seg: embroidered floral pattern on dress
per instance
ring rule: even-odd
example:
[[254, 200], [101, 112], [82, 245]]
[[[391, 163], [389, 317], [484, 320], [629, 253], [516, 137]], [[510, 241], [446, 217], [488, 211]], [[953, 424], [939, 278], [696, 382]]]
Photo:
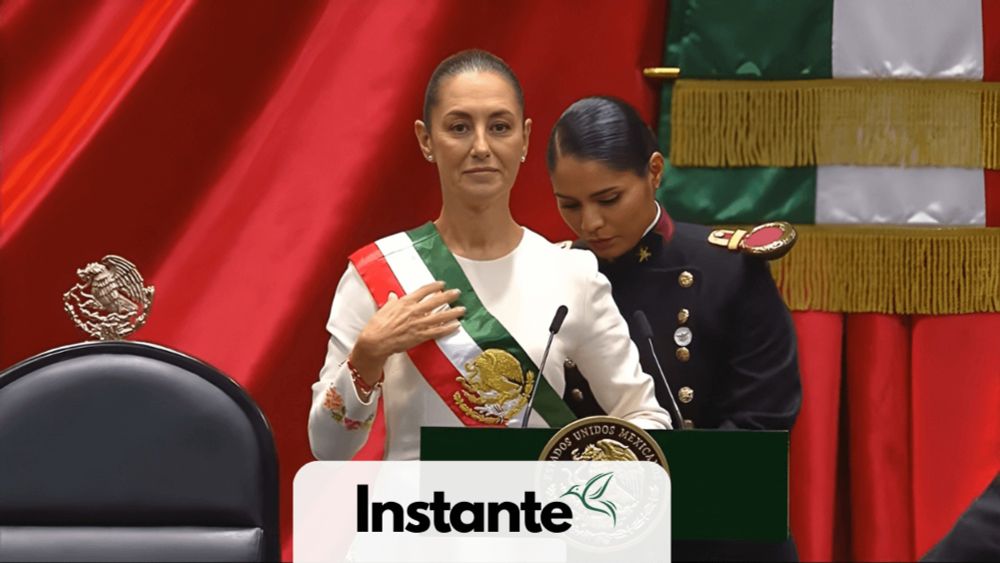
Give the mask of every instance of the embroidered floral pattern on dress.
[[342, 423], [347, 430], [369, 429], [373, 426], [374, 414], [373, 414], [363, 421], [352, 419], [346, 416], [346, 408], [343, 398], [337, 390], [331, 385], [326, 392], [323, 405], [330, 413], [332, 418], [336, 421]]
[[345, 408], [343, 398], [331, 384], [326, 393], [324, 403], [324, 407], [334, 413], [339, 413], [343, 415]]

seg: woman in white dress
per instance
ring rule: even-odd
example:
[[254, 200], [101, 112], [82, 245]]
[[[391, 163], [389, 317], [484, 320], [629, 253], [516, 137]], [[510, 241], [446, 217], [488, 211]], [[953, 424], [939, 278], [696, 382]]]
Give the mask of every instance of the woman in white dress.
[[[443, 203], [439, 218], [412, 230], [385, 237], [353, 253], [338, 286], [327, 326], [330, 336], [325, 364], [314, 387], [308, 430], [313, 453], [319, 459], [350, 459], [366, 441], [376, 413], [378, 394], [383, 395], [386, 429], [385, 459], [418, 459], [421, 426], [520, 426], [531, 394], [535, 394], [528, 426], [559, 427], [576, 418], [561, 398], [565, 387], [561, 358], [572, 357], [587, 375], [595, 397], [606, 412], [651, 429], [670, 428], [670, 416], [656, 403], [652, 379], [641, 371], [636, 350], [611, 295], [611, 289], [590, 253], [558, 247], [515, 222], [508, 204], [519, 167], [527, 155], [532, 120], [524, 118], [523, 94], [514, 73], [501, 59], [483, 51], [463, 51], [444, 60], [433, 73], [426, 90], [423, 119], [415, 122], [415, 133], [425, 158], [438, 168]], [[547, 368], [539, 379], [539, 366], [553, 315], [561, 304], [569, 310], [553, 343]]]

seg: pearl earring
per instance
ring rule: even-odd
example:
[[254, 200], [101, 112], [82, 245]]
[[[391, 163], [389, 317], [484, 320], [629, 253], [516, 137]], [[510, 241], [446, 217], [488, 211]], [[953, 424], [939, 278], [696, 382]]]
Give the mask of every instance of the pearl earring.
[[425, 154], [425, 157], [428, 162], [433, 162], [433, 155], [429, 154]]
[[520, 159], [520, 160], [523, 164], [526, 160], [526, 155], [522, 155]]

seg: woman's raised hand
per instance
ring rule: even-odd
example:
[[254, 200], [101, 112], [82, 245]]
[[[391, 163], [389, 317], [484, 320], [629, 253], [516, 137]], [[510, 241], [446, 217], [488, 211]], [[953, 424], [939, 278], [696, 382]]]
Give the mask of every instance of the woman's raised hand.
[[456, 307], [437, 310], [442, 306], [453, 302], [461, 295], [458, 289], [445, 290], [444, 282], [436, 281], [419, 288], [415, 291], [400, 298], [391, 293], [389, 299], [368, 322], [360, 334], [350, 355], [352, 365], [356, 367], [365, 381], [371, 383], [378, 380], [383, 364], [390, 355], [407, 350], [423, 342], [444, 336], [457, 330], [460, 325], [458, 320], [465, 312], [465, 307]]

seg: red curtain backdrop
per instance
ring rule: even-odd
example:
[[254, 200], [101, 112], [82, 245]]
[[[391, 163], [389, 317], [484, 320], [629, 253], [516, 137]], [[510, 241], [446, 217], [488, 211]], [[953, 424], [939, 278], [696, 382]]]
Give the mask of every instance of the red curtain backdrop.
[[792, 434], [790, 501], [792, 527], [803, 561], [828, 560], [890, 561], [918, 559], [934, 545], [1000, 469], [1000, 328], [1000, 314], [906, 317], [871, 314], [846, 315], [817, 312], [793, 313], [798, 336], [803, 388], [803, 408]]
[[[422, 159], [412, 133], [428, 75], [441, 58], [460, 49], [479, 46], [503, 56], [521, 77], [534, 130], [530, 151], [515, 188], [512, 207], [520, 222], [553, 239], [568, 238], [551, 195], [543, 158], [548, 130], [568, 103], [587, 94], [615, 94], [637, 105], [652, 123], [659, 86], [642, 78], [640, 68], [659, 64], [667, 4], [659, 0], [461, 2], [457, 1], [109, 1], [7, 0], [0, 4], [0, 29], [4, 37], [0, 116], [0, 366], [5, 367], [51, 347], [83, 340], [62, 310], [61, 294], [76, 282], [75, 269], [113, 252], [133, 260], [158, 292], [148, 325], [136, 337], [178, 349], [219, 367], [248, 389], [272, 424], [280, 455], [284, 558], [291, 558], [291, 483], [296, 470], [311, 459], [305, 429], [311, 387], [323, 360], [328, 306], [349, 252], [378, 237], [432, 219], [440, 204], [435, 169]], [[791, 524], [803, 559], [913, 559], [938, 539], [1000, 467], [1000, 315], [907, 318], [796, 312], [804, 390], [803, 408], [792, 438]]]

